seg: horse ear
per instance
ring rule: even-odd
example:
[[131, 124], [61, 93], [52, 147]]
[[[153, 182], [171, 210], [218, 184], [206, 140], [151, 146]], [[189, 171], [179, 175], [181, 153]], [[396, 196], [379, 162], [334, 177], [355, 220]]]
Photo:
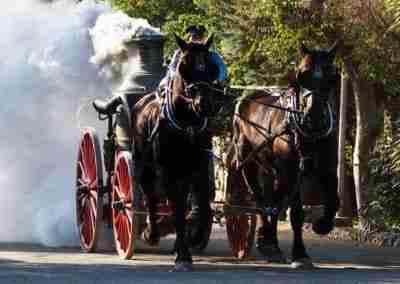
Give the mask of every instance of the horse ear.
[[205, 44], [205, 46], [208, 50], [210, 48], [213, 42], [214, 38], [214, 34], [212, 34], [207, 40]]
[[303, 44], [305, 43], [301, 43], [299, 48], [299, 52], [301, 56], [304, 56], [311, 53], [309, 49]]
[[337, 40], [336, 40], [328, 50], [328, 54], [332, 57], [334, 57], [335, 56], [341, 42], [341, 40], [339, 39]]
[[174, 32], [174, 36], [177, 44], [182, 51], [184, 51], [188, 49], [188, 44], [181, 38], [175, 33]]

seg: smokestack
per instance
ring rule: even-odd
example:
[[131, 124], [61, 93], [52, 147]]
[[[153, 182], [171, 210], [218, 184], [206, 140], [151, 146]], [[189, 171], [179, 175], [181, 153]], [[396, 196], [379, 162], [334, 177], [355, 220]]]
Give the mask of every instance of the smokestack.
[[156, 89], [164, 74], [163, 61], [163, 53], [164, 37], [161, 35], [153, 35], [149, 36], [141, 36], [133, 39], [125, 44], [127, 51], [126, 73], [125, 74], [121, 85], [118, 89], [119, 92], [138, 94], [146, 94]]

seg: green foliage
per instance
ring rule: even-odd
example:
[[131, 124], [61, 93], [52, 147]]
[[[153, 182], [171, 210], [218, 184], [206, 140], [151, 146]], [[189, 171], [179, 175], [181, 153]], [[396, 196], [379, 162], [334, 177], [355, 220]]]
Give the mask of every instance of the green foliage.
[[[364, 213], [373, 229], [380, 231], [395, 231], [400, 232], [400, 134], [398, 133], [392, 137], [388, 131], [386, 131], [377, 146], [370, 164], [372, 179], [371, 187], [369, 188], [370, 202]], [[398, 129], [400, 125], [400, 120], [396, 125]]]
[[114, 7], [123, 11], [132, 17], [145, 18], [153, 25], [159, 27], [163, 26], [167, 18], [172, 18], [179, 15], [187, 13], [195, 13], [199, 8], [194, 4], [192, 0], [109, 0]]
[[386, 3], [388, 8], [388, 12], [392, 14], [393, 16], [393, 20], [389, 29], [392, 30], [396, 31], [400, 31], [400, 0], [387, 0]]

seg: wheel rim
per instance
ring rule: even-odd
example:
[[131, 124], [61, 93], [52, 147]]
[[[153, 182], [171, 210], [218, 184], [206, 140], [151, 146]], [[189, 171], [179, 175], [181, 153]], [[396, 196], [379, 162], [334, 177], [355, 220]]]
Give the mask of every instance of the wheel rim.
[[227, 216], [226, 219], [227, 236], [234, 256], [240, 259], [242, 259], [248, 256], [253, 244], [255, 231], [256, 219], [255, 215], [242, 215], [238, 216]]
[[93, 129], [85, 129], [82, 133], [78, 151], [76, 183], [76, 215], [78, 228], [80, 236], [80, 240], [81, 248], [86, 252], [91, 252], [95, 251], [100, 227], [101, 212], [102, 206], [99, 191], [102, 185], [102, 170], [99, 146], [97, 137]]
[[133, 195], [134, 190], [132, 166], [132, 160], [130, 154], [122, 151], [118, 156], [112, 181], [112, 207], [113, 227], [114, 235], [117, 251], [121, 258], [126, 259], [130, 258], [133, 255], [135, 238], [134, 233], [135, 221], [133, 211], [134, 193]]

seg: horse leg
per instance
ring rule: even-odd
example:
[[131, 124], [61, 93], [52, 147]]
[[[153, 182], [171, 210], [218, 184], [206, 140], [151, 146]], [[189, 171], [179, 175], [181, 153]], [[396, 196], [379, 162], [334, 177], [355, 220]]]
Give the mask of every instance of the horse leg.
[[266, 257], [269, 262], [278, 263], [287, 263], [283, 253], [280, 248], [279, 245], [277, 234], [278, 218], [278, 214], [273, 214], [270, 218], [270, 222], [266, 216], [261, 216], [262, 225], [258, 228], [256, 236], [256, 247], [261, 254]]
[[165, 188], [167, 193], [168, 199], [173, 205], [173, 220], [175, 221], [176, 237], [174, 248], [174, 252], [176, 253], [175, 264], [173, 271], [178, 272], [184, 272], [193, 270], [192, 263], [192, 257], [189, 248], [188, 242], [186, 236], [186, 219], [187, 201], [188, 191], [182, 183], [178, 183], [174, 185], [167, 185]]
[[[210, 166], [212, 166], [212, 161], [206, 151], [201, 156], [197, 173], [195, 176], [191, 193], [191, 224], [189, 230], [189, 237], [191, 245], [195, 246], [201, 243], [204, 239], [204, 237], [208, 231], [209, 221], [211, 217], [212, 213], [210, 205], [210, 202], [215, 194], [215, 188], [214, 181], [210, 172]], [[212, 148], [210, 136], [206, 136], [203, 140], [201, 144], [203, 148], [208, 149]]]
[[[252, 191], [256, 200], [257, 207], [264, 209], [267, 207], [273, 207], [278, 210], [273, 214], [266, 212], [260, 216], [261, 224], [257, 231], [256, 238], [256, 246], [260, 253], [266, 257], [269, 262], [285, 263], [285, 260], [282, 252], [279, 247], [277, 235], [277, 231], [278, 213], [281, 207], [281, 202], [277, 199], [276, 193], [272, 193], [267, 203], [265, 199], [264, 195], [260, 186], [258, 172], [259, 172], [259, 168], [257, 164], [253, 162], [248, 162], [243, 169], [243, 176], [247, 185]], [[273, 191], [272, 187], [269, 191]]]
[[142, 174], [141, 179], [142, 187], [146, 196], [147, 200], [147, 205], [149, 214], [149, 218], [150, 226], [147, 226], [144, 232], [143, 231], [143, 236], [146, 241], [149, 245], [154, 246], [158, 245], [160, 238], [159, 228], [157, 222], [157, 204], [159, 203], [159, 199], [156, 193], [155, 186], [156, 175], [153, 169], [149, 167], [145, 167]]
[[263, 255], [268, 256], [270, 262], [282, 263], [286, 263], [286, 260], [279, 246], [278, 235], [278, 223], [279, 215], [283, 209], [283, 203], [284, 195], [286, 192], [286, 180], [281, 173], [285, 173], [284, 169], [280, 170], [276, 169], [274, 171], [270, 171], [270, 174], [264, 176], [264, 196], [267, 206], [276, 210], [269, 217], [264, 215], [261, 219], [262, 225], [257, 232], [257, 248]]
[[302, 227], [304, 223], [304, 212], [302, 206], [301, 197], [299, 191], [297, 191], [290, 202], [290, 220], [293, 232], [292, 260], [292, 267], [302, 269], [309, 269], [313, 267], [312, 261], [308, 255], [303, 241], [302, 231]]
[[339, 197], [337, 191], [337, 185], [338, 183], [336, 173], [328, 171], [327, 173], [318, 172], [318, 178], [323, 189], [324, 203], [324, 212], [322, 216], [314, 222], [312, 227], [314, 232], [321, 235], [325, 235], [332, 231], [334, 224], [335, 217], [338, 210], [340, 204]]
[[[318, 234], [324, 235], [329, 233], [334, 228], [334, 220], [340, 204], [337, 188], [338, 182], [336, 170], [337, 164], [336, 144], [334, 139], [329, 137], [324, 140], [319, 148], [320, 150], [317, 154], [317, 159], [316, 176], [320, 184], [322, 185], [324, 203], [324, 212], [322, 217], [313, 222], [313, 231]], [[331, 149], [328, 156], [321, 152], [326, 149]], [[324, 157], [324, 161], [322, 161], [322, 157]]]
[[192, 195], [192, 207], [191, 216], [192, 216], [190, 229], [189, 233], [189, 237], [191, 245], [195, 246], [202, 242], [206, 233], [208, 230], [208, 224], [212, 214], [210, 203], [210, 184], [208, 166], [206, 163], [205, 167], [201, 167], [199, 175], [195, 179], [193, 186]]

